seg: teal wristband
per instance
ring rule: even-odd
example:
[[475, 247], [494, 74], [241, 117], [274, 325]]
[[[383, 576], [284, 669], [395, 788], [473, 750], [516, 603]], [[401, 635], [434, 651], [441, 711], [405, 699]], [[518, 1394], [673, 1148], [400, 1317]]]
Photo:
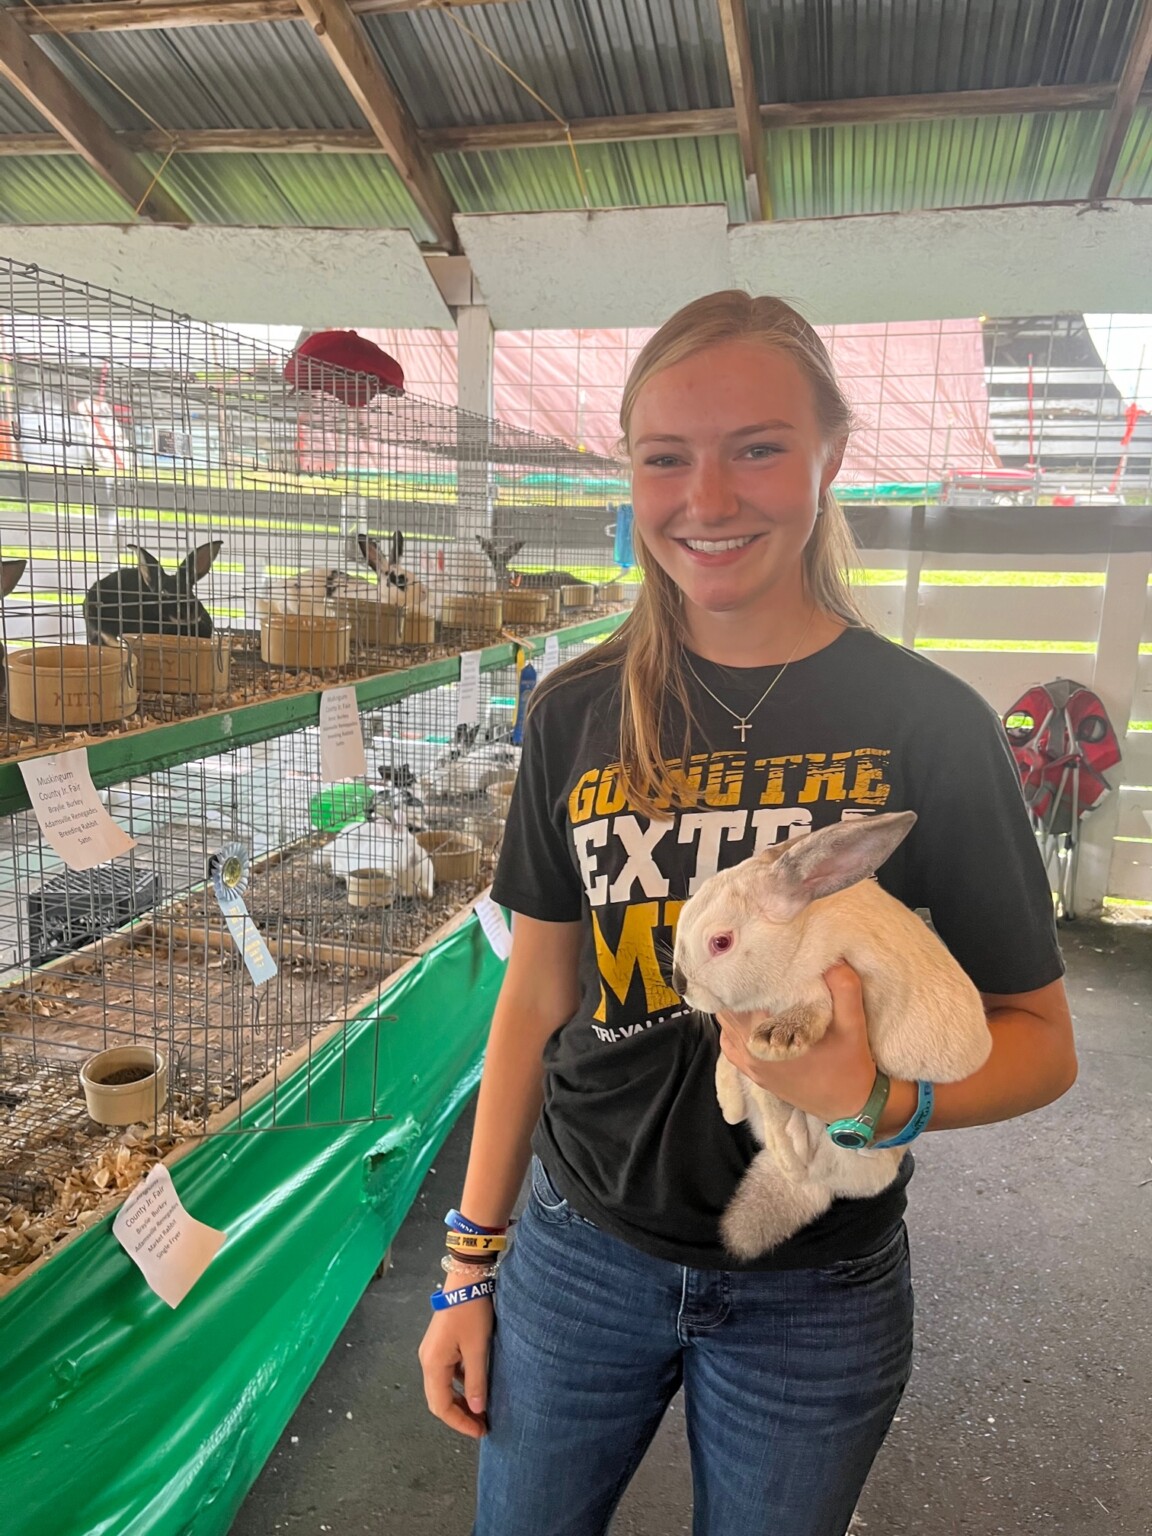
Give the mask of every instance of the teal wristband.
[[918, 1096], [916, 1109], [911, 1118], [898, 1134], [884, 1141], [872, 1144], [875, 1150], [897, 1148], [906, 1145], [918, 1137], [926, 1127], [932, 1115], [934, 1104], [934, 1090], [931, 1082], [919, 1081], [917, 1084]]

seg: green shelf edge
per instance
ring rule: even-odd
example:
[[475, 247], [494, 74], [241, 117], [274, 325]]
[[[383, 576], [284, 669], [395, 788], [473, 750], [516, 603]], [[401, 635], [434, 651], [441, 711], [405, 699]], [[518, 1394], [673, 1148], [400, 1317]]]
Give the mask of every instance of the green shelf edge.
[[[88, 763], [94, 785], [101, 788], [177, 765], [284, 735], [318, 723], [321, 694], [326, 690], [319, 689], [151, 727], [87, 744]], [[459, 655], [353, 681], [361, 710], [380, 707], [459, 679]], [[0, 818], [29, 809], [30, 802], [18, 762], [71, 749], [64, 740], [39, 753], [0, 762]], [[553, 633], [562, 646], [609, 634], [625, 620], [629, 609], [524, 640], [533, 655], [540, 654]], [[514, 663], [517, 646], [508, 641], [481, 650], [481, 671], [488, 671]]]

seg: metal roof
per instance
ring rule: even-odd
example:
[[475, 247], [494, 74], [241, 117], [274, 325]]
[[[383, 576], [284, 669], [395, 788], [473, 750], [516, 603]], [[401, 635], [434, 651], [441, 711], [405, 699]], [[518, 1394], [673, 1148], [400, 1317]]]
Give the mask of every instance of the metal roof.
[[[549, 113], [456, 23], [461, 21], [566, 121], [722, 110], [732, 113], [733, 98], [717, 0], [511, 0], [463, 6], [457, 15], [438, 8], [361, 15], [357, 20], [386, 87], [394, 90], [417, 132], [547, 122]], [[1115, 85], [1123, 69], [1144, 0], [746, 0], [750, 54], [760, 104], [837, 102], [1010, 88]], [[764, 134], [773, 217], [802, 219], [857, 213], [1086, 198], [1093, 181], [1109, 116], [1107, 102], [1079, 109], [784, 128], [768, 127]], [[359, 130], [374, 149], [367, 120], [338, 69], [304, 20], [143, 30], [98, 30], [32, 38], [115, 131], [136, 135], [150, 129], [283, 132]], [[409, 228], [422, 242], [436, 238], [387, 154], [248, 152], [238, 136], [229, 153], [178, 150], [163, 172], [163, 185], [196, 221], [215, 223]], [[744, 166], [734, 131], [578, 144], [589, 200], [596, 207], [725, 204], [733, 221], [747, 215]], [[127, 221], [132, 213], [77, 154], [13, 154], [3, 137], [51, 130], [14, 87], [0, 82], [0, 220], [14, 223]], [[459, 212], [581, 208], [585, 200], [567, 147], [549, 146], [430, 150]], [[1152, 196], [1152, 113], [1142, 105], [1133, 118], [1112, 182], [1112, 196]], [[37, 0], [49, 17], [79, 0]], [[155, 172], [163, 156], [142, 152], [143, 163]]]

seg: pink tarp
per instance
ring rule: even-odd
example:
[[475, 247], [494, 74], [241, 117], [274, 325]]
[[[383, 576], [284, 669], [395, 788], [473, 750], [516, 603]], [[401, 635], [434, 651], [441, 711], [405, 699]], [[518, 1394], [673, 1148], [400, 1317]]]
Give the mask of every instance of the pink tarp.
[[[939, 479], [946, 469], [970, 473], [1000, 466], [990, 429], [980, 321], [964, 319], [819, 328], [858, 418], [839, 481], [844, 485], [913, 484]], [[494, 374], [495, 414], [504, 421], [604, 453], [613, 453], [619, 433], [617, 414], [626, 373], [652, 331], [632, 330], [499, 332], [496, 336]], [[456, 335], [448, 331], [376, 330], [363, 332], [402, 362], [410, 392], [454, 406], [457, 393]]]

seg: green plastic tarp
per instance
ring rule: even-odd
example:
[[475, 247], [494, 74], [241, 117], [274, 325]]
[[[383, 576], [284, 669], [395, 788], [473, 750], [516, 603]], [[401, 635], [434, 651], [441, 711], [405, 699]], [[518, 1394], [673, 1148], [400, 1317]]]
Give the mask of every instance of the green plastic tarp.
[[[443, 1139], [478, 1081], [487, 1030], [503, 970], [473, 915], [442, 941], [278, 1089], [273, 1128], [209, 1136], [171, 1168], [176, 1189], [192, 1216], [228, 1233], [226, 1242], [179, 1307], [171, 1309], [153, 1293], [111, 1232], [111, 1216], [83, 1233], [0, 1300], [0, 1480], [3, 1536], [221, 1536], [379, 1264]], [[246, 1127], [268, 1122], [272, 1109], [267, 1100], [242, 1119]], [[377, 1118], [314, 1124], [374, 1112]]]

